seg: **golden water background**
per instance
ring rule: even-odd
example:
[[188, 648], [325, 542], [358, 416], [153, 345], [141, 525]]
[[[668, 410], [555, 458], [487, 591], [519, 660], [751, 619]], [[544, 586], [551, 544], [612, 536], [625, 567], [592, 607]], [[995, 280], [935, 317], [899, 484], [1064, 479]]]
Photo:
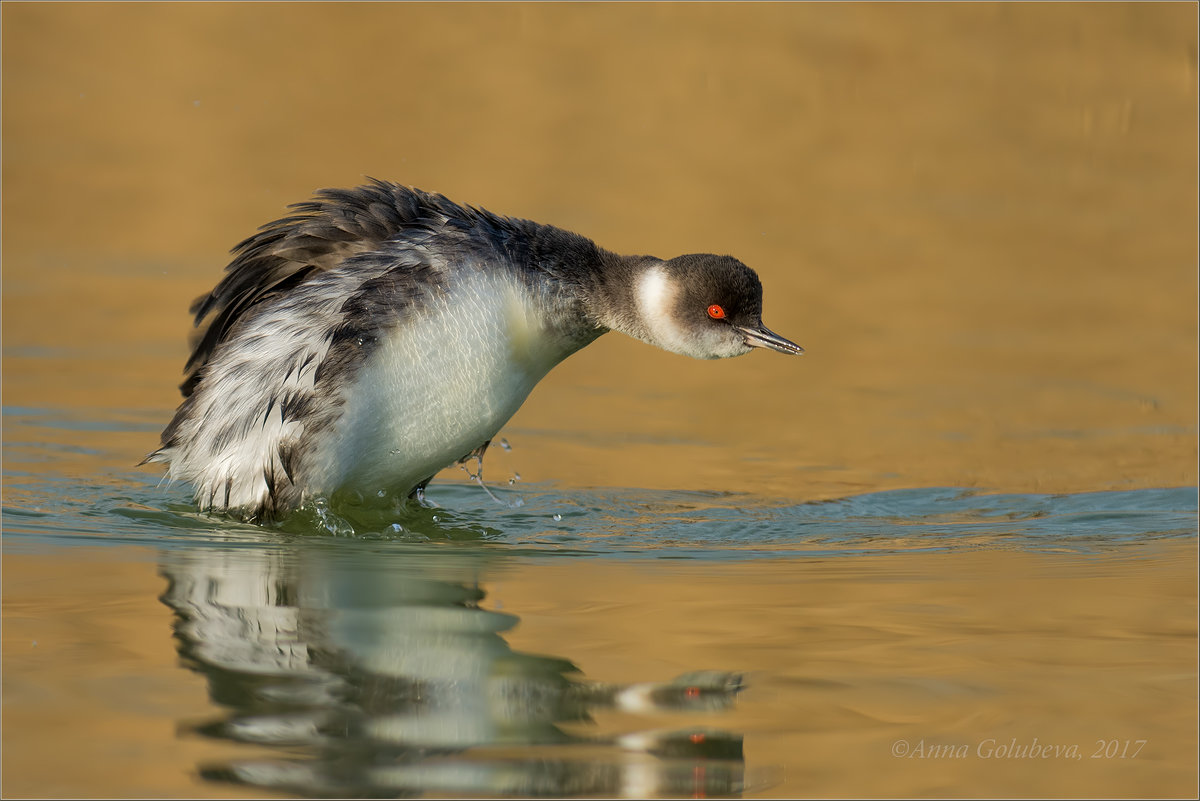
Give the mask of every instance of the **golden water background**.
[[[611, 334], [564, 363], [540, 385], [506, 431], [524, 480], [584, 486], [725, 490], [798, 502], [895, 488], [949, 486], [1004, 492], [1074, 492], [1197, 484], [1197, 5], [1184, 3], [1024, 4], [138, 4], [3, 4], [3, 389], [5, 406], [171, 414], [185, 351], [188, 301], [214, 284], [233, 244], [319, 187], [356, 185], [367, 175], [399, 181], [495, 211], [571, 228], [620, 253], [730, 252], [760, 272], [767, 325], [808, 349], [799, 359], [760, 352], [728, 362], [693, 362]], [[770, 794], [940, 794], [1195, 795], [1195, 543], [1106, 562], [1033, 555], [907, 555], [905, 582], [884, 557], [820, 570], [783, 564], [640, 573], [580, 561], [510, 579], [510, 607], [523, 610], [513, 647], [568, 655], [608, 678], [633, 664], [663, 669], [673, 651], [697, 647], [684, 620], [649, 636], [642, 612], [693, 614], [670, 599], [718, 593], [736, 605], [708, 610], [744, 648], [710, 657], [723, 665], [790, 630], [819, 664], [801, 695], [808, 703], [819, 682], [899, 660], [914, 672], [961, 671], [1002, 690], [967, 713], [948, 700], [944, 718], [970, 736], [987, 729], [1022, 690], [1027, 701], [1050, 701], [1031, 668], [1056, 651], [1078, 675], [1078, 694], [1056, 699], [1049, 731], [1076, 738], [1144, 736], [1123, 723], [1142, 715], [1158, 749], [1151, 760], [1074, 769], [1051, 763], [1015, 768], [973, 760], [942, 774], [886, 755], [864, 772], [861, 742], [816, 737], [783, 736], [747, 753], [792, 768]], [[202, 707], [201, 680], [173, 669], [160, 581], [144, 555], [97, 563], [57, 554], [4, 556], [4, 794], [221, 794], [186, 772], [201, 744], [175, 741], [167, 722], [151, 715], [109, 719], [83, 699], [68, 712], [20, 691], [59, 672], [66, 695], [80, 690], [73, 660], [88, 651], [158, 666], [157, 699], [184, 697]], [[644, 645], [624, 661], [573, 637], [580, 618], [558, 627], [553, 607], [573, 595], [630, 598], [619, 615], [585, 617], [591, 627]], [[133, 464], [156, 444], [152, 435], [104, 437], [103, 457], [65, 454], [56, 467], [88, 480]], [[71, 775], [57, 770], [65, 742], [75, 755], [111, 731], [145, 747], [147, 775], [135, 779], [106, 759], [82, 759]], [[983, 651], [902, 655], [883, 645], [899, 630]], [[124, 611], [119, 630], [74, 626], [72, 611], [87, 597]], [[940, 621], [895, 610], [941, 606], [972, 611]], [[868, 713], [915, 721], [920, 712], [887, 705]], [[787, 629], [787, 609], [813, 610], [813, 621]], [[1061, 609], [1062, 632], [1041, 627], [1045, 609]], [[855, 594], [822, 610], [821, 600], [840, 586]], [[80, 584], [100, 564], [114, 580]], [[829, 661], [831, 643], [857, 643]]]
[[761, 353], [724, 363], [689, 362], [612, 335], [566, 363], [535, 393], [512, 427], [602, 428], [609, 417], [635, 432], [713, 443], [663, 471], [661, 454], [590, 448], [581, 461], [557, 448], [527, 454], [526, 473], [571, 483], [752, 489], [809, 496], [901, 486], [947, 485], [1055, 492], [1196, 483], [1196, 10], [1188, 5], [706, 5], [218, 5], [17, 4], [4, 14], [4, 332], [6, 345], [112, 345], [113, 354], [58, 379], [19, 359], [6, 360], [6, 400], [13, 404], [172, 407], [191, 298], [213, 285], [232, 245], [318, 187], [354, 185], [370, 174], [445, 193], [456, 200], [577, 230], [610, 249], [630, 253], [730, 252], [761, 272], [767, 323], [809, 349], [800, 360]]

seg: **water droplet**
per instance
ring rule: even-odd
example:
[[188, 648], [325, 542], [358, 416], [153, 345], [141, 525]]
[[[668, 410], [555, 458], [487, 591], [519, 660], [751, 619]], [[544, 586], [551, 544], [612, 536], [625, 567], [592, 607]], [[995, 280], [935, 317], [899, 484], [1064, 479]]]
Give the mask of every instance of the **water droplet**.
[[386, 490], [384, 489], [380, 489], [376, 492], [376, 496], [379, 498], [385, 498], [387, 494]]
[[553, 520], [557, 522], [562, 520], [562, 515], [557, 513], [553, 515]]
[[390, 454], [395, 455], [397, 455], [401, 453], [401, 448], [397, 448], [395, 449], [390, 450]]
[[404, 533], [405, 529], [399, 523], [392, 523], [381, 532], [386, 535], [396, 535]]
[[328, 509], [324, 502], [319, 502], [314, 505], [318, 524], [328, 533], [333, 536], [351, 536], [355, 534], [354, 526]]
[[436, 523], [440, 522], [440, 518], [437, 514], [432, 516], [432, 521]]
[[503, 450], [508, 451], [512, 450], [511, 446], [506, 438], [501, 438], [498, 444]]

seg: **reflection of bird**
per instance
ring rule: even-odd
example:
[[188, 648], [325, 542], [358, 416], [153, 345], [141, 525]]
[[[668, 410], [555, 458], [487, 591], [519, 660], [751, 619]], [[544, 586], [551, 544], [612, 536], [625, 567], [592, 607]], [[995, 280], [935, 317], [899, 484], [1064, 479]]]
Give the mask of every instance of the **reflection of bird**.
[[[231, 552], [209, 547], [163, 551], [159, 569], [169, 584], [159, 599], [174, 612], [175, 643], [183, 665], [205, 679], [212, 702], [211, 715], [181, 724], [183, 731], [246, 747], [223, 748], [221, 760], [199, 766], [201, 777], [317, 797], [402, 797], [449, 793], [466, 796], [709, 797], [739, 793], [745, 785], [743, 734], [709, 726], [734, 707], [744, 684], [741, 674], [710, 670], [691, 671], [670, 680], [620, 684], [589, 680], [569, 659], [515, 650], [505, 639], [520, 617], [488, 608], [484, 585], [490, 574], [491, 559], [479, 550], [438, 553], [380, 549], [347, 541], [333, 552], [310, 540], [281, 550], [265, 542]], [[645, 728], [647, 720], [672, 720], [671, 728]]]
[[442, 196], [376, 181], [353, 190], [326, 190], [238, 245], [224, 280], [192, 305], [199, 330], [181, 388], [185, 399], [162, 435], [162, 445], [145, 460], [169, 463], [169, 476], [193, 482], [199, 506], [263, 522], [293, 510], [308, 499], [343, 490], [368, 499], [417, 494], [438, 470], [481, 453], [549, 369], [611, 328], [673, 352], [699, 358], [732, 357], [761, 346], [793, 355], [803, 350], [762, 326], [760, 283], [754, 271], [730, 256], [686, 255], [669, 260], [612, 254], [571, 232], [452, 203]]

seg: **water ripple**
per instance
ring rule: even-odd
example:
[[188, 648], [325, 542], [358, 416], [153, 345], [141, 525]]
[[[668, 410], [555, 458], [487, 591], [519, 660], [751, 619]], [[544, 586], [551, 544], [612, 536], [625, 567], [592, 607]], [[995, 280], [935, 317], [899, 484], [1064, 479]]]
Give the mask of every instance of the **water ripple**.
[[139, 473], [115, 476], [91, 486], [51, 475], [28, 476], [13, 472], [5, 476], [3, 519], [6, 546], [105, 542], [159, 546], [287, 543], [302, 538], [375, 540], [396, 547], [452, 547], [466, 543], [532, 553], [633, 558], [738, 559], [769, 556], [840, 556], [865, 553], [991, 548], [1090, 553], [1167, 538], [1195, 538], [1197, 533], [1197, 489], [1189, 487], [1066, 494], [992, 494], [953, 488], [908, 489], [801, 503], [730, 493], [620, 489], [572, 489], [532, 484], [498, 491], [502, 498], [524, 502], [514, 509], [495, 503], [473, 485], [441, 485], [429, 493], [440, 509], [417, 508], [356, 518], [354, 526], [333, 525], [310, 509], [278, 528], [261, 528], [195, 512], [185, 487], [163, 486]]

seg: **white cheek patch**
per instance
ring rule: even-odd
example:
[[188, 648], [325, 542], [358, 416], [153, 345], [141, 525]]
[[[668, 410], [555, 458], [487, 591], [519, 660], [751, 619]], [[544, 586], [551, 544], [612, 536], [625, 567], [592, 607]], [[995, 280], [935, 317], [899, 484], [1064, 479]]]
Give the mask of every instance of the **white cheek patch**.
[[654, 340], [652, 344], [677, 353], [687, 353], [691, 350], [688, 338], [676, 323], [672, 314], [677, 288], [661, 267], [657, 266], [647, 269], [638, 280], [635, 293], [640, 315], [648, 331]]

